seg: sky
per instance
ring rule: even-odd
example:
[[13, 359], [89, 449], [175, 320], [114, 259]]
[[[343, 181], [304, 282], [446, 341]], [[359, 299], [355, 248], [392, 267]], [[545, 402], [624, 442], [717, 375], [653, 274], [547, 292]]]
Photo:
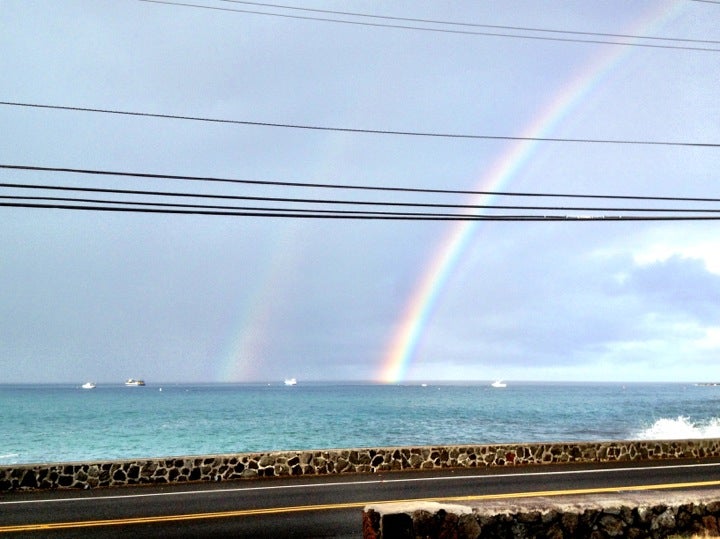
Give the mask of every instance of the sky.
[[[214, 0], [188, 2], [0, 0], [0, 165], [97, 170], [300, 183], [523, 193], [718, 198], [719, 148], [642, 142], [719, 143], [720, 5], [691, 1], [570, 0], [481, 2], [284, 0], [281, 7]], [[0, 383], [119, 382], [131, 376], [153, 382], [337, 381], [408, 383], [427, 380], [640, 381], [720, 382], [720, 238], [715, 221], [415, 221], [311, 219], [86, 211], [0, 206]], [[44, 192], [6, 184], [65, 186], [267, 197], [466, 204], [638, 207], [643, 201], [506, 197], [226, 184], [0, 168], [0, 196], [37, 196]], [[230, 123], [32, 107], [27, 104], [235, 121]], [[677, 41], [622, 39], [641, 46], [617, 45], [618, 35], [672, 38]], [[402, 135], [397, 132], [497, 136], [489, 138]], [[252, 205], [247, 201], [191, 199], [193, 203]], [[47, 196], [95, 197], [90, 193], [46, 191]], [[324, 130], [296, 129], [289, 125], [341, 128]], [[516, 137], [566, 139], [562, 141], [520, 140]], [[626, 141], [631, 143], [571, 142], [567, 140]], [[604, 213], [566, 210], [568, 216]], [[678, 208], [671, 200], [654, 206]]]

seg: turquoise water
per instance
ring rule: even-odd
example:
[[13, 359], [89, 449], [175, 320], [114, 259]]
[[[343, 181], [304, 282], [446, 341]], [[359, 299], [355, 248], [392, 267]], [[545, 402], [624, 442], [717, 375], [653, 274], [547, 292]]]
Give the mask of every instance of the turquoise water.
[[244, 452], [249, 451], [444, 444], [614, 440], [624, 439], [720, 437], [720, 387], [685, 384], [631, 384], [509, 383], [505, 389], [490, 388], [489, 383], [469, 385], [441, 385], [301, 384], [289, 388], [282, 384], [232, 385], [151, 385], [134, 388], [99, 385], [95, 390], [84, 390], [77, 386], [0, 386], [0, 464], [130, 458]]

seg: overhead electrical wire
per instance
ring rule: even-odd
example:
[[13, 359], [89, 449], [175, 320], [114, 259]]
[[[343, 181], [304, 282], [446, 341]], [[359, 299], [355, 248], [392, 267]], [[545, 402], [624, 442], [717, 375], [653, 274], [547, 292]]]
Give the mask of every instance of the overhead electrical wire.
[[619, 195], [612, 195], [564, 193], [519, 192], [491, 191], [405, 187], [374, 185], [336, 184], [303, 182], [255, 180], [210, 176], [201, 176], [165, 174], [129, 171], [115, 171], [100, 169], [86, 169], [63, 167], [53, 167], [5, 164], [0, 163], [0, 170], [13, 170], [24, 171], [66, 173], [98, 176], [121, 177], [129, 177], [149, 179], [161, 179], [218, 183], [243, 184], [276, 187], [287, 187], [314, 188], [341, 190], [361, 190], [395, 192], [498, 196], [515, 197], [536, 197], [590, 199], [612, 199], [652, 201], [697, 202], [720, 202], [720, 198], [663, 196]]
[[[24, 183], [0, 183], [0, 188], [74, 192], [85, 192], [146, 198], [139, 200], [46, 196], [0, 195], [0, 207], [101, 211], [317, 219], [378, 219], [440, 221], [457, 220], [507, 221], [680, 221], [720, 220], [720, 208], [635, 207], [481, 204], [455, 204], [434, 202], [354, 200], [178, 192]], [[575, 138], [533, 137], [372, 129], [251, 121], [20, 102], [0, 101], [0, 105], [31, 108], [252, 126], [368, 134], [466, 139], [667, 146], [717, 148], [720, 144], [702, 142]], [[0, 169], [25, 171], [67, 173], [114, 177], [218, 182], [270, 187], [315, 188], [437, 194], [605, 199], [620, 199], [641, 201], [720, 202], [718, 198], [705, 198], [611, 195], [590, 195], [563, 193], [520, 193], [385, 186], [329, 184], [305, 182], [273, 181], [69, 168], [0, 164]], [[281, 9], [384, 20], [516, 31], [688, 43], [720, 44], [720, 41], [602, 33], [407, 18], [307, 8], [237, 0], [219, 0], [227, 3], [251, 5]], [[350, 24], [461, 34], [606, 44], [720, 52], [720, 49], [659, 44], [635, 43], [420, 27], [352, 21], [224, 8], [163, 0], [139, 0], [152, 3]], [[197, 204], [162, 201], [163, 197], [194, 199], [241, 200], [266, 203], [275, 202], [323, 207], [235, 206], [212, 204]], [[461, 213], [451, 213], [366, 210], [367, 207], [438, 208], [467, 210]], [[475, 213], [469, 211], [496, 210], [554, 213], [509, 214]], [[593, 212], [593, 214], [569, 215], [556, 212]], [[663, 213], [673, 215], [631, 215], [634, 214]], [[364, 209], [338, 209], [357, 205]], [[717, 3], [709, 0], [693, 0]]]
[[0, 105], [29, 108], [81, 112], [97, 113], [138, 117], [155, 118], [238, 125], [320, 131], [381, 135], [391, 135], [461, 139], [495, 140], [534, 141], [544, 142], [636, 145], [687, 147], [716, 148], [720, 147], [720, 143], [709, 143], [685, 141], [667, 141], [577, 138], [539, 137], [499, 135], [428, 132], [356, 128], [252, 121], [154, 113], [95, 108], [7, 101], [0, 101]]
[[478, 215], [472, 214], [438, 215], [429, 214], [409, 215], [394, 213], [381, 214], [361, 213], [354, 214], [330, 213], [295, 213], [286, 210], [281, 212], [257, 211], [205, 210], [199, 206], [194, 209], [126, 206], [92, 206], [83, 204], [38, 203], [26, 202], [0, 202], [0, 207], [32, 208], [39, 209], [59, 209], [83, 211], [151, 213], [162, 214], [179, 214], [249, 217], [308, 219], [378, 220], [431, 221], [574, 221], [581, 222], [600, 221], [605, 222], [630, 221], [709, 221], [720, 220], [720, 216], [707, 215], [689, 216], [647, 216], [625, 215], [594, 216], [582, 215], [578, 216], [568, 215]]
[[[720, 198], [652, 197], [613, 195], [593, 195], [549, 193], [525, 193], [476, 192], [484, 195], [503, 196], [558, 196], [617, 199], [622, 198], [645, 202], [672, 201], [685, 203], [683, 207], [640, 207], [496, 204], [484, 203], [457, 203], [414, 200], [371, 200], [266, 196], [242, 194], [153, 190], [35, 183], [0, 182], [0, 207], [167, 213], [184, 213], [210, 215], [228, 215], [254, 217], [342, 219], [448, 220], [719, 220], [720, 208], [688, 206], [689, 202], [720, 202]], [[0, 164], [0, 169], [28, 172], [47, 172], [77, 174], [92, 174], [95, 179], [104, 172], [106, 177], [114, 178], [118, 177], [148, 179], [200, 179], [210, 183], [218, 178], [137, 173]], [[227, 200], [261, 203], [254, 206], [236, 206], [191, 202], [198, 201]], [[359, 186], [343, 186], [339, 184], [295, 184], [293, 188], [315, 189], [319, 185], [327, 187], [352, 189]], [[52, 192], [101, 194], [107, 198], [93, 198], [47, 195]], [[13, 194], [19, 190], [43, 191], [41, 195], [33, 196]], [[289, 181], [260, 185], [265, 188], [278, 189]], [[443, 195], [467, 195], [464, 191], [441, 190]], [[461, 211], [459, 213], [437, 213], [437, 209]], [[283, 203], [292, 206], [278, 207], [270, 204]], [[397, 194], [402, 188], [386, 188]], [[409, 188], [406, 193], [418, 194], [414, 188]], [[488, 210], [510, 212], [501, 214], [488, 212]], [[220, 178], [221, 181], [236, 181], [229, 178]], [[393, 208], [391, 212], [376, 208]], [[386, 189], [380, 186], [374, 186], [379, 190]], [[177, 200], [169, 203], [168, 198]]]
[[369, 27], [377, 27], [397, 29], [463, 35], [496, 37], [548, 41], [626, 46], [711, 52], [720, 52], [720, 48], [699, 47], [651, 43], [644, 43], [595, 39], [585, 39], [518, 34], [484, 31], [465, 30], [446, 28], [436, 28], [385, 23], [346, 20], [332, 18], [269, 12], [253, 10], [195, 4], [166, 0], [138, 0], [147, 3], [229, 12], [278, 17], [291, 19], [308, 20]]
[[400, 21], [453, 26], [471, 27], [533, 32], [572, 35], [578, 35], [621, 38], [630, 39], [640, 39], [679, 42], [714, 44], [720, 44], [720, 41], [685, 38], [679, 38], [625, 34], [565, 30], [517, 26], [510, 26], [465, 22], [417, 18], [373, 14], [321, 9], [240, 0], [217, 0], [225, 3], [250, 5], [280, 9], [336, 15], [357, 17], [374, 19]]
[[666, 212], [673, 213], [677, 212], [698, 213], [720, 213], [720, 209], [692, 208], [633, 208], [566, 206], [539, 206], [488, 204], [458, 204], [427, 202], [408, 202], [334, 199], [314, 199], [290, 197], [251, 196], [243, 195], [157, 191], [92, 187], [68, 186], [41, 184], [31, 184], [0, 182], [0, 188], [79, 192], [101, 193], [105, 194], [161, 197], [236, 200], [267, 202], [279, 202], [299, 204], [355, 206], [446, 208], [474, 210], [499, 209], [507, 210], [560, 211], [599, 211], [616, 212], [620, 211], [647, 212]]
[[268, 213], [282, 212], [324, 214], [333, 214], [353, 216], [371, 215], [445, 217], [461, 217], [468, 214], [455, 214], [420, 212], [397, 212], [358, 210], [354, 210], [291, 208], [243, 206], [209, 205], [159, 202], [99, 199], [94, 199], [71, 197], [29, 196], [7, 195], [0, 195], [0, 200], [19, 200], [65, 202], [72, 202], [90, 204], [114, 204], [127, 206], [150, 207], [188, 208], [192, 209], [209, 210], [250, 211]]

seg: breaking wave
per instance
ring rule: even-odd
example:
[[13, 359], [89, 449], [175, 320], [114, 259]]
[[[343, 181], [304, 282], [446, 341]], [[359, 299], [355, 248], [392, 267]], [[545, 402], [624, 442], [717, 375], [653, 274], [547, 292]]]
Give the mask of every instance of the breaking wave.
[[0, 465], [3, 464], [11, 464], [15, 463], [15, 459], [20, 456], [19, 455], [18, 453], [9, 453], [5, 454], [0, 454]]
[[684, 416], [680, 416], [675, 419], [665, 418], [661, 418], [648, 427], [643, 429], [637, 433], [636, 439], [647, 440], [659, 440], [711, 438], [720, 438], [720, 418], [712, 418], [708, 420], [695, 422], [689, 418]]

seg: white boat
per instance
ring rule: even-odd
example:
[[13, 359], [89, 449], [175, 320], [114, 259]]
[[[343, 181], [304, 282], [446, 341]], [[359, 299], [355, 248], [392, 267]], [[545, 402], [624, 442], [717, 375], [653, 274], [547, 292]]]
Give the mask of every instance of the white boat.
[[145, 386], [145, 382], [141, 379], [137, 379], [129, 378], [125, 383], [126, 386], [131, 386], [135, 387], [140, 386]]
[[494, 388], [503, 388], [507, 387], [507, 384], [501, 380], [496, 380], [490, 385]]
[[92, 382], [87, 382], [80, 386], [84, 389], [92, 389], [96, 388], [96, 384]]
[[287, 378], [284, 380], [284, 384], [287, 386], [293, 386], [297, 385], [297, 381], [296, 378]]

